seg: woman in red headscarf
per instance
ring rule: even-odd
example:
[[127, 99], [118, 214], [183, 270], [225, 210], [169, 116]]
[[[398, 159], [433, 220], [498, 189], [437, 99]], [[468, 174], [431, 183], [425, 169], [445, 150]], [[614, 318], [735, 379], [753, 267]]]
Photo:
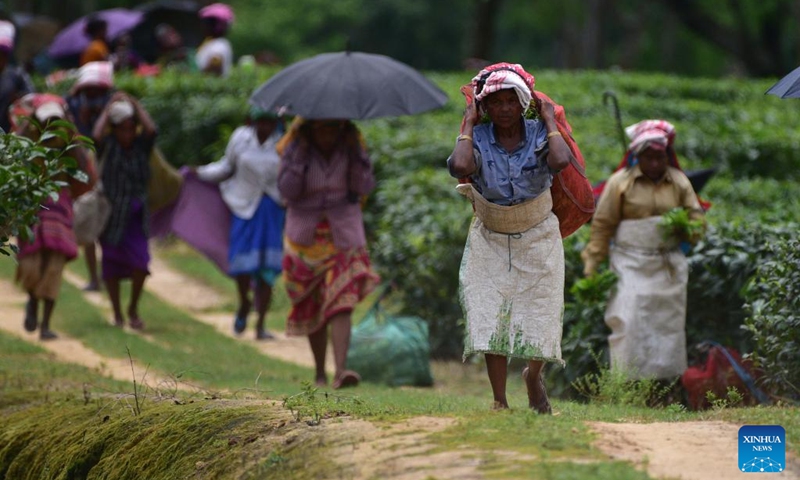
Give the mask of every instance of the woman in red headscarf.
[[[574, 161], [568, 141], [559, 129], [554, 105], [535, 96], [533, 77], [519, 65], [503, 63], [483, 69], [463, 91], [467, 95], [468, 105], [454, 149], [448, 161], [449, 172], [457, 178], [470, 180], [458, 186], [459, 191], [472, 200], [476, 217], [471, 224], [460, 270], [461, 301], [466, 321], [465, 358], [472, 354], [484, 354], [496, 409], [507, 408], [506, 387], [508, 356], [527, 360], [523, 376], [526, 382], [530, 407], [540, 413], [552, 413], [541, 372], [546, 362], [561, 362], [561, 347], [564, 277], [564, 256], [559, 220], [553, 212], [551, 189], [555, 175]], [[534, 112], [538, 119], [526, 118]], [[489, 122], [480, 121], [485, 114]]]
[[618, 282], [607, 306], [605, 321], [612, 331], [609, 340], [612, 368], [623, 371], [632, 379], [650, 378], [671, 379], [682, 374], [687, 366], [685, 334], [686, 292], [688, 277], [688, 262], [679, 248], [679, 239], [665, 239], [659, 225], [664, 214], [676, 208], [686, 208], [691, 220], [702, 220], [704, 216], [701, 204], [689, 180], [678, 165], [674, 149], [675, 127], [665, 120], [645, 120], [627, 128], [626, 132], [631, 140], [621, 168], [609, 178], [599, 199], [591, 227], [591, 238], [582, 254], [585, 276], [591, 276], [608, 256], [610, 267], [618, 276]]

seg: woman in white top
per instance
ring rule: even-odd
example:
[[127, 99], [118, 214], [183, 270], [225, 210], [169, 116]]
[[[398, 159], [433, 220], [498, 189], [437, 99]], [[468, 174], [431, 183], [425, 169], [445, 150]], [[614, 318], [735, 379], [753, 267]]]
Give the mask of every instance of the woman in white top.
[[272, 287], [280, 275], [283, 250], [282, 239], [285, 214], [277, 187], [278, 170], [280, 159], [275, 149], [283, 130], [277, 115], [254, 108], [250, 111], [247, 124], [236, 129], [231, 136], [224, 157], [217, 162], [196, 168], [199, 179], [219, 183], [222, 197], [232, 213], [230, 233], [229, 259], [229, 274], [236, 279], [239, 296], [239, 307], [235, 317], [234, 330], [238, 335], [246, 329], [248, 314], [251, 308], [250, 293], [251, 284], [255, 285], [255, 300], [258, 317], [256, 325], [256, 336], [258, 340], [274, 338], [265, 328], [265, 317], [271, 301]]
[[234, 19], [233, 11], [229, 6], [221, 3], [215, 3], [202, 8], [199, 12], [199, 16], [203, 23], [206, 33], [206, 38], [198, 48], [195, 57], [196, 65], [201, 72], [208, 73], [223, 77], [229, 74], [233, 61], [233, 54], [231, 44], [225, 37]]

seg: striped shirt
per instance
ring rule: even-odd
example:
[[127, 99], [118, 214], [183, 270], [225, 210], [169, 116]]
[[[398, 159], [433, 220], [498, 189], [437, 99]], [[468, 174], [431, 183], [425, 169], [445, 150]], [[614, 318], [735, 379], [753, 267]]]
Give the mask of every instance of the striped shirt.
[[376, 186], [369, 157], [363, 149], [350, 149], [343, 144], [326, 160], [322, 154], [301, 138], [288, 145], [282, 156], [278, 180], [278, 189], [287, 206], [285, 233], [290, 240], [298, 244], [309, 246], [313, 244], [316, 227], [325, 218], [329, 222], [334, 244], [340, 250], [366, 246], [366, 240], [359, 197], [368, 193]]

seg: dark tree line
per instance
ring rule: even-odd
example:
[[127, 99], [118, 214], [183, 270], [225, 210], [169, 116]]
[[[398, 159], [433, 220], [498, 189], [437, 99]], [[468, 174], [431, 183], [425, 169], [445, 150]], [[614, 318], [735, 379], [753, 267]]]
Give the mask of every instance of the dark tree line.
[[[227, 0], [239, 14], [231, 36], [236, 52], [242, 54], [268, 49], [287, 62], [321, 51], [341, 50], [348, 41], [354, 49], [386, 54], [423, 69], [450, 70], [480, 63], [467, 59], [508, 60], [539, 68], [613, 68], [672, 72], [693, 75], [739, 74], [753, 76], [780, 76], [800, 65], [800, 0], [659, 0], [651, 3], [632, 0], [341, 0], [332, 3], [327, 0]], [[6, 8], [53, 15], [68, 22], [88, 10], [147, 3], [141, 0], [6, 0]]]

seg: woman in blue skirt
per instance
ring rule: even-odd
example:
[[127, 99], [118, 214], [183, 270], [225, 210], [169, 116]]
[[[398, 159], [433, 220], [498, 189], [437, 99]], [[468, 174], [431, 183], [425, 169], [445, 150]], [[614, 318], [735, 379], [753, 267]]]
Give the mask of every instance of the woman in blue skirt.
[[277, 114], [252, 108], [249, 114], [247, 124], [236, 129], [232, 134], [222, 159], [214, 163], [196, 168], [196, 173], [201, 180], [220, 183], [220, 191], [223, 199], [232, 213], [230, 233], [229, 259], [229, 274], [236, 279], [239, 296], [239, 305], [234, 322], [234, 331], [240, 335], [246, 328], [248, 314], [252, 306], [250, 296], [251, 284], [255, 289], [255, 304], [258, 315], [256, 326], [256, 339], [261, 340], [273, 338], [265, 326], [265, 318], [271, 301], [272, 287], [281, 273], [283, 227], [285, 214], [277, 187], [279, 159], [275, 146], [282, 134], [283, 129]]

